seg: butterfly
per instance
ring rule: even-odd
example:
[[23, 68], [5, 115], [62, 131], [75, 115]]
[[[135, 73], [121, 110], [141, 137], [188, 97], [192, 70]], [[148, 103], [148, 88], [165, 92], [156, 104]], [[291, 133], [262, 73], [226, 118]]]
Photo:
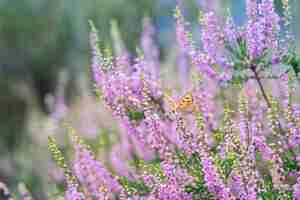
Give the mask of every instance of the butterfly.
[[177, 101], [174, 100], [170, 95], [166, 94], [164, 95], [166, 100], [170, 107], [172, 112], [191, 113], [196, 111], [197, 109], [197, 107], [194, 102], [194, 98], [192, 93], [193, 92], [189, 91]]

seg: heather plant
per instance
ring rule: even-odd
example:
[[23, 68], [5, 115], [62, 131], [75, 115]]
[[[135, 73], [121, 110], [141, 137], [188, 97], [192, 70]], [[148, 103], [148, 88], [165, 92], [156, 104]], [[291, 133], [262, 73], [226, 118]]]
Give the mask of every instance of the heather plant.
[[199, 21], [201, 28], [201, 37], [198, 45], [179, 7], [175, 11], [177, 45], [179, 50], [179, 69], [181, 78], [180, 87], [162, 81], [164, 74], [161, 73], [163, 65], [159, 61], [159, 52], [153, 38], [155, 30], [148, 19], [144, 21], [144, 30], [141, 37], [141, 44], [137, 51], [137, 56], [133, 59], [120, 40], [117, 29], [113, 29], [115, 44], [115, 57], [110, 49], [100, 47], [96, 27], [90, 22], [91, 71], [95, 82], [95, 90], [100, 100], [108, 109], [107, 115], [112, 115], [119, 126], [119, 142], [112, 144], [112, 166], [98, 159], [97, 150], [93, 149], [89, 142], [84, 140], [68, 122], [63, 123], [67, 129], [73, 153], [65, 158], [66, 152], [62, 151], [54, 138], [49, 136], [49, 149], [55, 162], [64, 171], [65, 181], [63, 194], [57, 194], [68, 200], [95, 199], [153, 199], [165, 200], [169, 199], [186, 200], [257, 200], [300, 199], [300, 148], [300, 115], [299, 82], [300, 60], [295, 49], [293, 38], [289, 31], [289, 26], [291, 19], [290, 9], [287, 1], [282, 2], [285, 10], [283, 17], [277, 14], [272, 0], [263, 0], [259, 3], [252, 0], [246, 0], [247, 22], [242, 26], [236, 26], [230, 14], [224, 19], [212, 11], [200, 12]]

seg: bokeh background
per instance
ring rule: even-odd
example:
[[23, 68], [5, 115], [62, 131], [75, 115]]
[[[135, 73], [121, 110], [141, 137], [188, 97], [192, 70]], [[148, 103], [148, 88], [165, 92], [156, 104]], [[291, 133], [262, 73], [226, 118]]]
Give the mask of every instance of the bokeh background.
[[[88, 42], [88, 20], [92, 19], [99, 30], [101, 45], [113, 48], [112, 39], [119, 35], [123, 40], [126, 47], [134, 55], [140, 43], [140, 35], [143, 28], [143, 17], [150, 17], [157, 33], [154, 38], [160, 49], [160, 59], [172, 68], [173, 50], [175, 40], [173, 12], [177, 1], [173, 0], [91, 0], [87, 1], [79, 0], [28, 0], [24, 1], [16, 0], [0, 0], [0, 181], [7, 183], [15, 191], [19, 182], [24, 182], [31, 191], [36, 199], [49, 199], [49, 193], [57, 190], [56, 186], [51, 183], [60, 179], [60, 172], [50, 171], [53, 167], [49, 161], [49, 154], [47, 148], [47, 135], [55, 134], [63, 140], [66, 134], [64, 129], [60, 129], [58, 121], [63, 117], [68, 118], [79, 132], [84, 133], [87, 138], [94, 141], [99, 141], [97, 134], [102, 131], [114, 132], [116, 128], [113, 121], [107, 115], [96, 100], [89, 69], [90, 58]], [[179, 2], [184, 9], [184, 14], [197, 34], [198, 7], [204, 10], [215, 10], [222, 16], [230, 10], [236, 23], [241, 25], [245, 20], [245, 6], [243, 0], [188, 0]], [[290, 0], [294, 18], [292, 26], [294, 35], [298, 36], [300, 32], [298, 23], [300, 14], [300, 0]], [[275, 0], [278, 11], [282, 12], [281, 0]], [[104, 146], [110, 146], [106, 142]]]

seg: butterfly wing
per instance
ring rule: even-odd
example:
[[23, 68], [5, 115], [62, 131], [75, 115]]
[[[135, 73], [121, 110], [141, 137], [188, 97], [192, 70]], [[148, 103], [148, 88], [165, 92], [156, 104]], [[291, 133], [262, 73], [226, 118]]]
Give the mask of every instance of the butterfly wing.
[[189, 112], [194, 105], [194, 102], [192, 92], [187, 92], [179, 101], [177, 104], [178, 104], [178, 110], [182, 111], [183, 112]]
[[165, 98], [167, 101], [170, 107], [173, 112], [177, 112], [190, 113], [195, 111], [196, 109], [196, 105], [194, 103], [193, 95], [191, 91], [189, 91], [183, 96], [177, 102], [172, 99], [169, 95], [165, 94]]

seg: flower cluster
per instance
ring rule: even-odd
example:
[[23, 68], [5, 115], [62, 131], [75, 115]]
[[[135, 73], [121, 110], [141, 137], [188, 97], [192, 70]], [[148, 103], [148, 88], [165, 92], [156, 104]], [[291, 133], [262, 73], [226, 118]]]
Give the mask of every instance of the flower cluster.
[[[287, 43], [291, 38], [279, 38], [281, 27], [281, 20], [287, 20], [276, 14], [273, 0], [263, 0], [259, 3], [254, 0], [246, 0], [247, 22], [243, 27], [236, 26], [231, 16], [225, 20], [212, 11], [200, 15], [201, 36], [200, 44], [196, 44], [179, 7], [175, 10], [177, 43], [181, 56], [186, 57], [185, 64], [190, 64], [194, 69], [197, 80], [188, 84], [191, 87], [182, 86], [181, 97], [177, 97], [167, 90], [160, 79], [159, 51], [154, 42], [155, 31], [149, 20], [145, 20], [141, 41], [141, 48], [136, 59], [131, 60], [125, 48], [118, 48], [116, 58], [99, 47], [96, 27], [91, 23], [90, 43], [92, 54], [91, 67], [97, 90], [105, 104], [120, 126], [120, 143], [113, 148], [113, 166], [106, 166], [100, 162], [90, 147], [71, 130], [71, 138], [75, 157], [68, 165], [52, 137], [49, 141], [49, 148], [55, 161], [64, 169], [66, 176], [66, 184], [65, 200], [97, 199], [182, 200], [198, 199], [213, 200], [244, 200], [273, 199], [300, 200], [300, 167], [299, 156], [300, 130], [299, 89], [295, 78], [298, 74], [296, 70], [299, 65], [296, 54], [280, 44], [284, 39]], [[289, 66], [289, 70], [280, 75], [272, 70], [283, 65]]]

